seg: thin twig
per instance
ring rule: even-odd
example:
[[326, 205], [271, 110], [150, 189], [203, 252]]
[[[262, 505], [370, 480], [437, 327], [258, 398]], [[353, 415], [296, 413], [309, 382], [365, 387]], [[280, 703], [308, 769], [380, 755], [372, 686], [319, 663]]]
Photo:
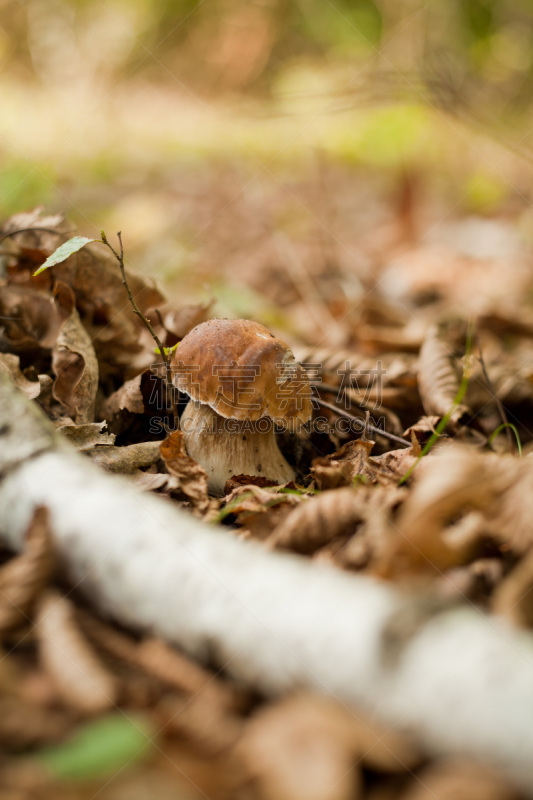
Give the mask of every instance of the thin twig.
[[[363, 430], [374, 433], [401, 445], [407, 447], [411, 447], [411, 442], [410, 442], [373, 425], [367, 424]], [[361, 418], [347, 412], [317, 397], [313, 397], [313, 401], [317, 402], [320, 406], [336, 413], [337, 415], [350, 420], [361, 420]]]
[[170, 356], [157, 335], [149, 320], [142, 312], [138, 306], [133, 295], [126, 276], [124, 261], [124, 252], [122, 239], [120, 230], [117, 235], [120, 246], [120, 252], [117, 252], [107, 239], [105, 233], [101, 230], [101, 240], [110, 250], [118, 261], [122, 277], [122, 282], [126, 290], [131, 305], [134, 312], [141, 320], [150, 333], [156, 344], [165, 366], [165, 382], [170, 402], [176, 431], [179, 429], [179, 416], [175, 400], [175, 388], [172, 381], [172, 369]]

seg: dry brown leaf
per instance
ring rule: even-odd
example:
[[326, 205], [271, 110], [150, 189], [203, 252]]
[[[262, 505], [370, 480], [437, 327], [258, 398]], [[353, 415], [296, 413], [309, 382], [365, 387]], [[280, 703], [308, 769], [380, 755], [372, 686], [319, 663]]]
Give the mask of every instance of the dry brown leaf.
[[314, 496], [306, 498], [281, 521], [267, 541], [269, 545], [291, 549], [303, 553], [311, 553], [338, 536], [353, 535], [358, 525], [364, 518], [363, 504], [358, 489], [352, 488], [343, 488], [323, 492]]
[[233, 689], [218, 679], [216, 675], [203, 667], [184, 654], [179, 652], [163, 641], [158, 639], [145, 639], [139, 645], [137, 651], [137, 663], [146, 671], [168, 685], [187, 695], [195, 695], [201, 692], [207, 693], [214, 700], [229, 708], [234, 706], [236, 697]]
[[[204, 305], [200, 304], [192, 304], [186, 305], [176, 308], [160, 309], [160, 311], [165, 330], [172, 335], [175, 341], [181, 341], [192, 328], [208, 319], [212, 316], [211, 312], [214, 304], [214, 299]], [[166, 342], [169, 346], [175, 342]]]
[[[40, 745], [49, 744], [59, 741], [67, 735], [72, 725], [72, 720], [63, 712], [48, 708], [44, 709], [19, 697], [3, 695], [0, 699], [0, 744], [3, 750], [10, 752], [16, 752]], [[1, 797], [6, 797], [2, 792]]]
[[[6, 246], [13, 245], [14, 253], [17, 257], [16, 267], [9, 269], [11, 279], [17, 279], [21, 281], [29, 281], [35, 269], [34, 262], [27, 264], [25, 259], [20, 257], [20, 250], [39, 251], [49, 255], [64, 241], [74, 234], [74, 227], [62, 214], [44, 215], [42, 206], [33, 209], [15, 214], [5, 220], [0, 228], [2, 235], [8, 233], [15, 234], [4, 240]], [[38, 276], [47, 281], [45, 285], [49, 286], [49, 280], [44, 276]], [[17, 234], [13, 233], [17, 231], [24, 231]]]
[[473, 416], [471, 411], [465, 404], [459, 404], [454, 407], [461, 382], [459, 371], [450, 344], [435, 325], [427, 333], [420, 351], [418, 370], [418, 382], [421, 400], [427, 415], [443, 417], [453, 409], [450, 419], [450, 424], [458, 426], [465, 416]]
[[244, 762], [251, 777], [259, 783], [261, 795], [265, 800], [353, 800], [360, 796], [360, 776], [355, 761], [354, 749], [347, 741], [348, 721], [334, 703], [307, 694], [292, 696], [273, 704], [261, 708], [248, 723], [238, 747], [239, 754]]
[[[149, 370], [145, 370], [135, 377], [127, 381], [102, 404], [98, 411], [98, 417], [107, 420], [109, 430], [118, 435], [124, 433], [132, 428], [137, 431], [140, 425], [146, 433], [164, 432], [163, 424], [166, 420], [170, 421], [170, 407], [164, 382], [161, 377]], [[152, 422], [155, 422], [156, 430], [153, 430]]]
[[112, 472], [126, 474], [131, 473], [138, 469], [148, 467], [155, 463], [161, 458], [159, 441], [153, 442], [144, 442], [120, 447], [112, 445], [113, 446], [97, 447], [90, 450], [88, 454], [92, 461], [104, 468]]
[[497, 772], [489, 765], [457, 760], [446, 759], [428, 766], [418, 775], [414, 777], [408, 789], [400, 795], [399, 800], [518, 800], [518, 795], [502, 775]]
[[[231, 476], [226, 482], [224, 486], [224, 496], [231, 494], [236, 489], [253, 485], [261, 488], [274, 487], [279, 486], [279, 483], [262, 476], [256, 476], [241, 474]], [[292, 487], [296, 488], [293, 483]]]
[[56, 592], [50, 592], [40, 601], [36, 622], [41, 661], [52, 679], [59, 694], [65, 702], [83, 713], [92, 714], [100, 713], [111, 708], [116, 704], [118, 689], [114, 676], [106, 669], [82, 633], [76, 620], [74, 607], [70, 601]]
[[243, 723], [241, 717], [230, 713], [203, 693], [186, 699], [174, 696], [165, 698], [158, 706], [157, 711], [160, 724], [167, 734], [171, 733], [189, 742], [194, 748], [205, 756], [215, 757], [223, 754], [234, 770], [239, 766], [231, 751], [242, 733]]
[[305, 499], [304, 495], [286, 493], [280, 493], [277, 491], [272, 491], [252, 483], [251, 484], [241, 485], [233, 489], [225, 498], [225, 507], [236, 515], [248, 513], [254, 513], [264, 511], [268, 508], [279, 503], [286, 504], [292, 506], [297, 505]]
[[173, 491], [178, 492], [179, 488], [179, 483], [178, 479], [167, 473], [163, 473], [146, 471], [132, 474], [131, 479], [134, 483], [136, 488], [140, 491], [144, 492], [151, 491], [157, 491], [161, 490], [163, 494], [169, 494]]
[[422, 416], [417, 422], [406, 429], [403, 435], [412, 439], [413, 433], [420, 444], [425, 444], [431, 436], [435, 434], [435, 428], [440, 420], [440, 416]]
[[371, 464], [379, 468], [381, 481], [390, 476], [396, 483], [403, 478], [412, 467], [416, 464], [421, 451], [417, 441], [412, 434], [414, 440], [411, 448], [401, 448], [397, 450], [389, 451], [381, 455], [372, 457]]
[[282, 493], [264, 488], [254, 484], [249, 484], [236, 487], [226, 497], [223, 509], [235, 516], [237, 521], [240, 526], [238, 535], [245, 538], [251, 538], [263, 541], [269, 538], [275, 528], [290, 511], [294, 507], [306, 499], [305, 495], [294, 493]]
[[205, 702], [217, 707], [219, 714], [238, 709], [243, 703], [243, 694], [234, 686], [224, 682], [212, 672], [198, 664], [187, 656], [179, 652], [161, 640], [155, 639], [145, 639], [139, 643], [131, 637], [85, 611], [80, 610], [77, 615], [84, 633], [98, 649], [103, 649], [108, 655], [142, 671], [167, 687], [171, 687], [189, 698], [201, 695]]
[[430, 571], [447, 569], [467, 562], [475, 553], [482, 536], [491, 538], [503, 547], [521, 553], [531, 545], [531, 498], [533, 494], [533, 461], [479, 453], [471, 449], [455, 445], [447, 445], [428, 459], [422, 460], [423, 469], [417, 470], [415, 484], [404, 505], [394, 532], [396, 541], [388, 554], [384, 568], [386, 574], [399, 574], [403, 571]]
[[78, 451], [92, 451], [97, 447], [108, 447], [113, 446], [116, 436], [104, 430], [107, 424], [106, 421], [81, 424], [77, 425], [70, 421], [61, 425], [57, 428]]
[[91, 340], [81, 321], [75, 306], [75, 298], [71, 289], [65, 284], [57, 282], [55, 292], [55, 301], [60, 313], [65, 319], [59, 331], [52, 353], [52, 367], [56, 377], [53, 388], [53, 395], [65, 408], [74, 421], [79, 424], [94, 422], [95, 404], [99, 373], [97, 360]]
[[352, 486], [357, 479], [364, 483], [373, 483], [377, 481], [378, 470], [369, 459], [370, 453], [374, 445], [373, 441], [361, 439], [349, 441], [336, 452], [328, 456], [315, 459], [312, 464], [311, 474], [319, 490], [333, 489], [344, 486]]
[[492, 604], [492, 612], [504, 616], [513, 623], [521, 627], [533, 627], [533, 550], [530, 550], [519, 562], [497, 587]]
[[0, 634], [27, 621], [38, 594], [48, 584], [54, 569], [55, 561], [53, 550], [48, 511], [42, 507], [36, 510], [28, 528], [24, 553], [13, 558], [0, 568]]
[[1, 286], [0, 291], [0, 315], [1, 319], [0, 338], [0, 349], [18, 354], [31, 353], [40, 370], [43, 366], [43, 357], [48, 355], [55, 343], [64, 318], [57, 307], [52, 303], [49, 296], [33, 288], [24, 286]]
[[[396, 411], [407, 409], [412, 410], [420, 406], [416, 373], [416, 357], [411, 354], [380, 354], [379, 359], [361, 357], [359, 352], [331, 350], [320, 348], [293, 350], [300, 362], [311, 366], [312, 371], [317, 374], [319, 388], [320, 382], [337, 386], [341, 385], [346, 389], [348, 397], [356, 404], [363, 403], [366, 408], [380, 412], [383, 407]], [[376, 380], [376, 370], [379, 363], [380, 369], [380, 380]]]
[[202, 514], [209, 508], [209, 502], [207, 486], [208, 478], [206, 471], [193, 459], [187, 455], [183, 441], [183, 435], [181, 431], [173, 431], [160, 445], [160, 453], [170, 474], [178, 479], [180, 489], [190, 502], [193, 509]]
[[26, 395], [29, 399], [36, 399], [40, 394], [42, 389], [42, 385], [40, 381], [32, 381], [27, 379], [20, 370], [20, 360], [18, 356], [8, 353], [0, 353], [0, 370], [10, 376], [16, 387]]
[[[128, 378], [132, 370], [140, 371], [153, 361], [153, 341], [139, 319], [131, 312], [116, 259], [103, 245], [95, 243], [89, 244], [66, 260], [36, 278], [32, 277], [33, 268], [28, 268], [28, 258], [24, 256], [23, 249], [41, 250], [47, 255], [76, 231], [60, 216], [43, 218], [37, 209], [22, 215], [16, 215], [4, 223], [3, 231], [32, 227], [46, 227], [59, 232], [58, 236], [44, 231], [34, 230], [19, 234], [9, 240], [15, 250], [8, 271], [10, 284], [30, 284], [48, 290], [53, 279], [70, 286], [76, 298], [77, 309], [94, 345], [100, 366], [101, 375], [106, 376], [110, 373], [122, 372]], [[138, 306], [144, 314], [165, 303], [164, 297], [157, 288], [139, 276], [129, 272], [128, 281]]]
[[408, 494], [407, 489], [394, 486], [385, 486], [376, 485], [369, 487], [358, 487], [358, 500], [363, 521], [356, 533], [335, 555], [335, 562], [340, 566], [351, 569], [373, 568], [374, 564], [380, 562], [383, 554], [388, 552], [393, 540], [395, 521], [398, 511]]

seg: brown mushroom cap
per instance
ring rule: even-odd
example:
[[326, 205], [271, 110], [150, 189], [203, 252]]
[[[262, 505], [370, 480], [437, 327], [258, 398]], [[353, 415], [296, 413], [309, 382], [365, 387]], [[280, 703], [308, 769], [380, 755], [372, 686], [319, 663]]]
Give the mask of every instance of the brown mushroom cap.
[[308, 422], [312, 414], [311, 391], [308, 377], [302, 366], [297, 363], [289, 347], [260, 324], [248, 320], [212, 319], [197, 326], [186, 335], [177, 349], [173, 366], [174, 384], [194, 400], [208, 405], [221, 416], [241, 420], [257, 420], [263, 417], [269, 417], [280, 424]]

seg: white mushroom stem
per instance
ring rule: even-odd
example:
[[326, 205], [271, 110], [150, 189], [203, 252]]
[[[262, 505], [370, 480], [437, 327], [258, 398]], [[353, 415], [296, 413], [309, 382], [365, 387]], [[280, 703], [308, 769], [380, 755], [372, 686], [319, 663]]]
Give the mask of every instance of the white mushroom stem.
[[233, 475], [261, 476], [283, 484], [295, 479], [295, 473], [281, 453], [278, 446], [273, 422], [267, 417], [254, 421], [243, 421], [223, 418], [205, 404], [190, 400], [182, 416], [181, 425], [188, 454], [206, 470], [209, 478], [209, 490], [215, 494], [223, 494], [225, 483]]
[[337, 697], [341, 702], [373, 712], [387, 725], [411, 730], [432, 754], [452, 753], [480, 759], [501, 768], [533, 797], [533, 636], [519, 632], [469, 606], [445, 609], [440, 612], [369, 578], [345, 574], [301, 558], [263, 550], [258, 544], [240, 541], [228, 532], [199, 522], [167, 501], [135, 491], [128, 479], [106, 474], [63, 442], [37, 406], [28, 400], [0, 372], [0, 534], [4, 542], [20, 551], [29, 521], [38, 505], [49, 507], [55, 546], [70, 581], [104, 612], [123, 624], [164, 638], [198, 658], [211, 659], [236, 678], [265, 693], [281, 693], [295, 687], [309, 687]]

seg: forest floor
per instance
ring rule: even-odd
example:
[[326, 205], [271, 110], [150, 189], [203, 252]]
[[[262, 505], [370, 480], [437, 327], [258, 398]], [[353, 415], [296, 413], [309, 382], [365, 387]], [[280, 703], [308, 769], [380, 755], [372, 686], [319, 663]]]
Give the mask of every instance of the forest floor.
[[[169, 437], [172, 453], [158, 448], [170, 416], [151, 338], [131, 312], [115, 260], [95, 243], [36, 278], [31, 276], [49, 254], [75, 231], [59, 216], [28, 212], [3, 221], [0, 287], [0, 365], [84, 455], [110, 471], [125, 474], [140, 491], [152, 491], [231, 534], [343, 569], [418, 589], [444, 603], [467, 603], [525, 629], [533, 624], [531, 502], [533, 435], [533, 294], [530, 211], [521, 186], [502, 204], [490, 197], [493, 185], [473, 180], [458, 203], [425, 182], [425, 171], [410, 164], [379, 171], [335, 158], [319, 149], [306, 167], [269, 170], [236, 160], [183, 165], [153, 191], [143, 188], [143, 178], [113, 206], [112, 189], [103, 219], [110, 242], [121, 228], [128, 267], [143, 274], [131, 278], [133, 293], [166, 347], [173, 347], [196, 325], [212, 317], [248, 318], [262, 323], [288, 343], [314, 379], [315, 414], [327, 422], [324, 429], [279, 436], [280, 447], [297, 474], [285, 490], [245, 476], [231, 477], [221, 498], [208, 494], [206, 477], [184, 453], [176, 433]], [[518, 798], [508, 779], [464, 758], [431, 759], [422, 742], [378, 728], [373, 721], [355, 724], [333, 701], [301, 693], [270, 702], [208, 666], [195, 664], [163, 643], [140, 639], [95, 615], [76, 594], [57, 599], [66, 590], [43, 555], [46, 545], [17, 557], [3, 550], [0, 585], [9, 586], [14, 573], [27, 590], [25, 619], [13, 615], [9, 592], [0, 595], [0, 792], [4, 798], [197, 798], [260, 800], [334, 799]], [[93, 660], [119, 687], [116, 706], [96, 714], [49, 656], [39, 623], [52, 603], [64, 603], [69, 658], [82, 665]], [[405, 441], [402, 447], [367, 427], [370, 423]], [[338, 424], [344, 412], [358, 421], [358, 429]], [[321, 759], [317, 777], [308, 767], [318, 751]], [[147, 441], [149, 448], [124, 450]]]

